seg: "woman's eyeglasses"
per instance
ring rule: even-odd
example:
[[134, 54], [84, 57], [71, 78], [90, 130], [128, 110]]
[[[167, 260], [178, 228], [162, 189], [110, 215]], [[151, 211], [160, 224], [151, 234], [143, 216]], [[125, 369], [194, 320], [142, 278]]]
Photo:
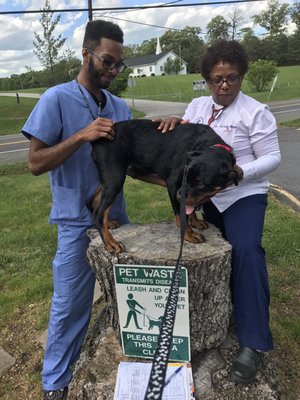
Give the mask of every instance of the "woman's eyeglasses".
[[101, 61], [102, 61], [104, 69], [108, 71], [110, 71], [114, 69], [116, 69], [118, 73], [120, 73], [124, 71], [127, 67], [127, 66], [123, 61], [117, 62], [117, 63], [111, 60], [101, 56], [96, 53], [90, 49], [88, 48], [86, 48], [86, 50], [97, 58]]
[[220, 87], [226, 82], [227, 85], [231, 86], [236, 84], [241, 81], [241, 76], [237, 75], [232, 75], [226, 78], [220, 77], [211, 78], [210, 81], [211, 84]]

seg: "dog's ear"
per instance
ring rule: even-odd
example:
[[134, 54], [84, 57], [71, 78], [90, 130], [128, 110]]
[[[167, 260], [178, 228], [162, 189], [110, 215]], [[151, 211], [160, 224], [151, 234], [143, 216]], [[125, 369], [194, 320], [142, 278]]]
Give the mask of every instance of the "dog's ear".
[[230, 154], [231, 158], [232, 166], [236, 163], [236, 158], [233, 152], [231, 150]]
[[228, 173], [228, 177], [232, 180], [233, 180], [234, 185], [237, 186], [238, 186], [238, 185], [240, 178], [236, 170], [230, 170]]
[[193, 162], [188, 166], [186, 174], [187, 181], [188, 181], [190, 185], [195, 186], [200, 189], [204, 188], [203, 187], [203, 183], [207, 174], [207, 167], [205, 163], [203, 162]]
[[197, 157], [201, 155], [202, 153], [202, 151], [198, 150], [192, 150], [194, 151], [187, 152], [186, 155], [186, 162], [189, 163], [190, 163], [192, 159]]

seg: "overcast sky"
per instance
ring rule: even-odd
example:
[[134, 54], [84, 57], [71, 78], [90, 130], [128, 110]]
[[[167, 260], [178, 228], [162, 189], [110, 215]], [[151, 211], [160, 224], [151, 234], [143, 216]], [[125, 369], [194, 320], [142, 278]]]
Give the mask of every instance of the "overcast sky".
[[[159, 27], [178, 28], [183, 28], [188, 25], [194, 27], [199, 26], [204, 34], [207, 25], [213, 17], [220, 15], [227, 19], [236, 7], [243, 13], [243, 26], [254, 28], [250, 16], [258, 14], [267, 7], [267, 1], [263, 1], [220, 5], [204, 5], [198, 6], [192, 5], [174, 8], [138, 10], [124, 12], [98, 11], [93, 14], [93, 19], [106, 18], [120, 25], [124, 32], [125, 44], [139, 44], [144, 40], [163, 35], [167, 31]], [[12, 74], [19, 74], [27, 71], [26, 66], [36, 69], [41, 69], [41, 65], [33, 52], [34, 31], [41, 34], [40, 14], [9, 14], [0, 16], [0, 77], [8, 77]], [[68, 12], [54, 15], [61, 15], [61, 19], [54, 32], [55, 38], [61, 33], [66, 39], [65, 47], [75, 51], [77, 57], [81, 59], [81, 49], [84, 31], [88, 18], [88, 12]], [[39, 10], [45, 5], [44, 0], [0, 0], [0, 11], [21, 10]], [[150, 1], [142, 0], [92, 0], [93, 8], [116, 7], [122, 7], [165, 3], [157, 0]], [[50, 0], [51, 8], [55, 9], [88, 8], [88, 0]], [[170, 0], [169, 3], [180, 4], [188, 4], [209, 3], [209, 1], [201, 0]], [[282, 2], [293, 4], [293, 0], [279, 0]], [[143, 25], [143, 24], [156, 25], [160, 27]], [[225, 2], [230, 0], [219, 0]]]

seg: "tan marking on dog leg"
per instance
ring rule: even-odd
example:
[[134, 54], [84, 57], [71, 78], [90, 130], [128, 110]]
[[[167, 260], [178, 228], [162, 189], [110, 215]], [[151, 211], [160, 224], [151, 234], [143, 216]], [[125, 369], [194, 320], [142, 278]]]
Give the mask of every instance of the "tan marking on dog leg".
[[120, 225], [116, 220], [108, 220], [108, 228], [111, 229], [115, 229], [121, 226]]
[[196, 213], [194, 212], [188, 216], [188, 221], [191, 227], [197, 229], [201, 230], [206, 229], [208, 228], [208, 224], [205, 221], [201, 220], [198, 219]]
[[187, 225], [185, 233], [185, 240], [192, 243], [201, 243], [205, 242], [205, 238], [200, 232], [196, 232], [192, 231], [192, 230], [189, 225]]
[[103, 222], [102, 227], [100, 227], [102, 239], [103, 239], [104, 245], [106, 250], [111, 253], [118, 253], [123, 252], [125, 248], [123, 244], [117, 241], [111, 234], [109, 230], [109, 222], [108, 217], [110, 209], [110, 207], [105, 210], [103, 218]]
[[[192, 231], [192, 230], [188, 223], [186, 225], [185, 237], [184, 239], [189, 242], [196, 243], [203, 243], [205, 240], [204, 236], [199, 232], [196, 232]], [[180, 223], [180, 217], [179, 215], [175, 215], [175, 221], [178, 228], [180, 228], [181, 224]]]
[[175, 222], [177, 227], [180, 228], [181, 225], [180, 220], [180, 215], [176, 214], [175, 217]]
[[99, 185], [96, 191], [93, 196], [89, 199], [87, 203], [89, 208], [93, 208], [91, 209], [96, 212], [101, 202], [102, 196], [102, 187], [103, 186]]

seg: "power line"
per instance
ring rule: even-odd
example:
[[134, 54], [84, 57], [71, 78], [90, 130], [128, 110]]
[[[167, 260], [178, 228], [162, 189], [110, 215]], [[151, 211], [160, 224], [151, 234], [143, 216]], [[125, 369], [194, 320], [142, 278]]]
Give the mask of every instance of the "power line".
[[[195, 3], [177, 4], [171, 3], [156, 5], [139, 6], [131, 7], [111, 7], [97, 8], [93, 8], [92, 11], [109, 11], [132, 10], [159, 9], [160, 8], [174, 8], [195, 6], [214, 5], [221, 5], [241, 3], [245, 3], [263, 1], [268, 1], [266, 0], [233, 0], [229, 1], [213, 1], [201, 3]], [[0, 11], [0, 15], [17, 14], [34, 14], [49, 13], [80, 12], [90, 12], [90, 8], [74, 8], [72, 9], [60, 9], [42, 10], [44, 9], [36, 10], [32, 10], [20, 11], [16, 10], [6, 11]]]
[[[152, 24], [145, 23], [129, 20], [117, 17], [109, 16], [107, 15], [103, 15], [103, 18], [113, 19], [127, 22], [136, 24], [141, 25], [149, 26], [163, 29], [170, 30], [180, 31], [183, 29], [169, 27]], [[96, 14], [95, 16], [97, 16]]]

